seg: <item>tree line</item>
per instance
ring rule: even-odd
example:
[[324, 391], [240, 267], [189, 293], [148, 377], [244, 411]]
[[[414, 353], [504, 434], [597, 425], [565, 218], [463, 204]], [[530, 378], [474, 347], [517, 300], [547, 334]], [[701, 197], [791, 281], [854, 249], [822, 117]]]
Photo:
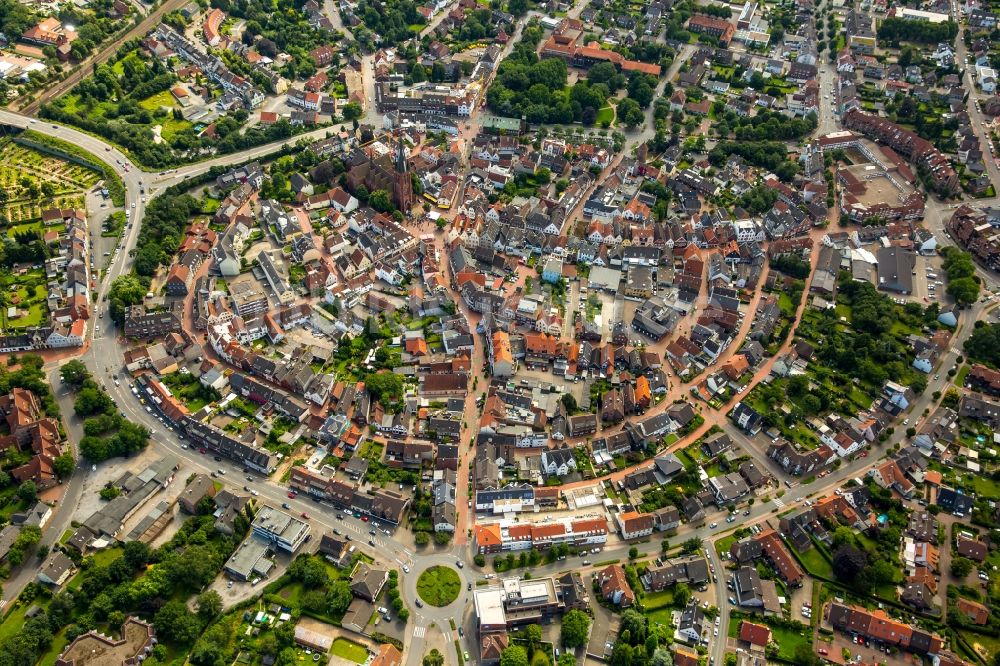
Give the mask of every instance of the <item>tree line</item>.
[[912, 20], [892, 17], [884, 19], [879, 25], [877, 31], [877, 39], [892, 42], [898, 42], [903, 41], [930, 44], [935, 44], [943, 42], [952, 43], [958, 33], [958, 24], [950, 19], [940, 23], [933, 23], [928, 21]]

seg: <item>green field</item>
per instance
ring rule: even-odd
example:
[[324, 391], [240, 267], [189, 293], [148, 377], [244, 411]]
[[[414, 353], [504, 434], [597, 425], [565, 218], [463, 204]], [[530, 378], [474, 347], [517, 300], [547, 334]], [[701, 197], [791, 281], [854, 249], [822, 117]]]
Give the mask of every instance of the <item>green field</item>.
[[614, 110], [610, 106], [606, 106], [598, 110], [594, 124], [601, 125], [606, 122], [610, 124], [614, 119]]
[[417, 593], [425, 603], [438, 607], [447, 606], [457, 598], [461, 589], [461, 582], [457, 573], [454, 569], [444, 566], [433, 566], [421, 573], [417, 583]]
[[366, 663], [368, 656], [368, 651], [364, 646], [343, 637], [338, 637], [333, 642], [331, 649], [332, 654], [355, 663], [362, 664]]

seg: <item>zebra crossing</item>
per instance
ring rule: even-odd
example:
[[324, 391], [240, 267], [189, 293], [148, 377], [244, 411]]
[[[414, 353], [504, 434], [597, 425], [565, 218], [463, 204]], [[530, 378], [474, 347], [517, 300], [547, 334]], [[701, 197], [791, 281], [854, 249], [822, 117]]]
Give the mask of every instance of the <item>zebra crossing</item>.
[[418, 625], [414, 627], [412, 634], [414, 638], [423, 638], [426, 633], [426, 627], [424, 626]]
[[776, 508], [780, 510], [781, 509], [787, 505], [780, 499], [782, 498], [775, 497], [773, 501]]

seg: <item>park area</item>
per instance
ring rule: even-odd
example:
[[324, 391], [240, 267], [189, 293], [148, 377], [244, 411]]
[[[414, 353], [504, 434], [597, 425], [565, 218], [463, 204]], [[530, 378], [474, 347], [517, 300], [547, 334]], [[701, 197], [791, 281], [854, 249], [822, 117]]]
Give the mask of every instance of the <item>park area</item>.
[[3, 217], [8, 225], [7, 235], [12, 237], [15, 233], [38, 232], [61, 229], [61, 225], [43, 230], [41, 222], [41, 211], [46, 208], [84, 208], [86, 192], [94, 187], [100, 178], [99, 174], [87, 168], [31, 149], [3, 139], [0, 143], [0, 203]]
[[447, 606], [457, 598], [461, 589], [461, 582], [457, 573], [449, 567], [441, 566], [433, 566], [421, 573], [417, 583], [417, 593], [423, 601], [431, 606], [440, 607]]

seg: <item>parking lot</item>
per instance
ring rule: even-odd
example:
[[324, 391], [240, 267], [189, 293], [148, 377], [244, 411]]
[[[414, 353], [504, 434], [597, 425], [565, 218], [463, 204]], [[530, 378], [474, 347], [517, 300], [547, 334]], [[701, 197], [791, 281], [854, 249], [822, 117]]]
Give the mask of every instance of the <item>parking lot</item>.
[[941, 258], [936, 256], [928, 257], [918, 255], [915, 266], [913, 278], [913, 292], [909, 298], [924, 305], [934, 302], [942, 304], [949, 300], [945, 295], [945, 281], [943, 271], [941, 267]]
[[[902, 666], [912, 663], [911, 657], [905, 652], [896, 650], [894, 654], [887, 654], [873, 643], [867, 646], [853, 642], [850, 636], [835, 631], [833, 643], [817, 642], [816, 647], [817, 651], [826, 650], [828, 654], [819, 653], [823, 658], [838, 664], [855, 663], [859, 662], [867, 664], [883, 663], [891, 665]], [[850, 660], [844, 658], [846, 648], [850, 655]]]

